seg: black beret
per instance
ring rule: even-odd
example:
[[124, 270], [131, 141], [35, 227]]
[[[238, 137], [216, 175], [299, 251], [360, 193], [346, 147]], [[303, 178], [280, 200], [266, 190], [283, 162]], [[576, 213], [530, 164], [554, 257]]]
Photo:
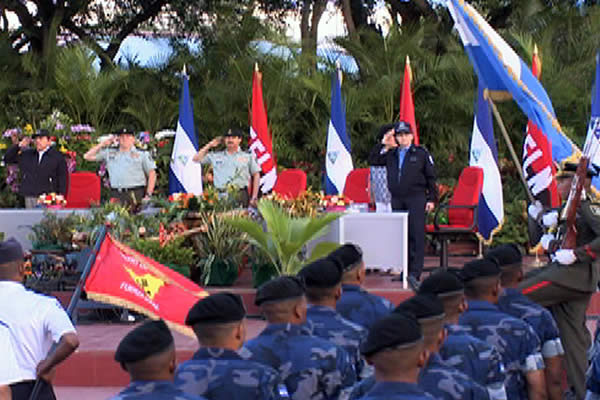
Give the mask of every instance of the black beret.
[[223, 136], [226, 137], [243, 137], [243, 134], [241, 130], [236, 128], [231, 128], [227, 130]]
[[[568, 163], [565, 163], [562, 169], [557, 175], [557, 177], [563, 176], [564, 175], [565, 177], [574, 175], [572, 173], [576, 172], [576, 171], [578, 167], [578, 163], [566, 162]], [[587, 175], [587, 177], [591, 178], [597, 176], [598, 174], [598, 168], [594, 165], [590, 163], [588, 166]]]
[[463, 282], [468, 282], [475, 279], [480, 278], [495, 276], [499, 276], [501, 272], [500, 268], [496, 259], [490, 259], [484, 258], [482, 259], [477, 259], [464, 264], [461, 274]]
[[360, 348], [362, 354], [369, 356], [387, 348], [404, 346], [409, 347], [423, 339], [420, 326], [414, 316], [409, 313], [392, 313], [376, 321], [370, 328], [366, 339], [362, 344]]
[[520, 264], [522, 261], [522, 255], [520, 250], [517, 245], [513, 243], [509, 243], [498, 246], [491, 249], [485, 254], [485, 258], [491, 259], [495, 259], [500, 267], [507, 266], [515, 264]]
[[205, 323], [209, 324], [216, 323], [223, 323], [240, 321], [246, 316], [246, 310], [242, 299], [239, 295], [227, 292], [221, 292], [209, 296], [198, 301], [188, 312], [185, 322], [186, 325], [191, 326], [198, 323]]
[[23, 251], [21, 246], [17, 240], [13, 238], [9, 238], [9, 239], [0, 243], [0, 264], [8, 263], [8, 262], [20, 260], [22, 261], [24, 257]]
[[273, 279], [261, 285], [257, 290], [255, 300], [255, 305], [258, 306], [266, 302], [275, 302], [287, 300], [289, 299], [303, 296], [305, 292], [305, 288], [303, 280], [300, 277], [284, 275]]
[[155, 320], [146, 322], [132, 330], [122, 339], [117, 348], [115, 355], [115, 360], [122, 364], [138, 362], [160, 353], [173, 344], [174, 339], [169, 329], [163, 320]]
[[338, 258], [330, 257], [325, 257], [314, 261], [301, 269], [298, 274], [304, 281], [307, 288], [309, 287], [322, 288], [330, 288], [335, 286], [341, 282], [343, 269], [342, 263]]
[[49, 137], [50, 135], [48, 130], [46, 129], [38, 129], [32, 136], [32, 138], [41, 137], [46, 136], [44, 137]]
[[409, 123], [404, 121], [400, 121], [394, 124], [394, 130], [395, 134], [406, 133], [412, 133], [412, 131], [411, 127]]
[[357, 245], [350, 243], [346, 243], [330, 253], [328, 257], [333, 257], [338, 259], [342, 264], [344, 272], [345, 271], [356, 265], [358, 263], [362, 261], [362, 256], [363, 254], [361, 248]]
[[411, 313], [419, 320], [423, 320], [431, 318], [439, 318], [445, 315], [443, 304], [435, 295], [427, 294], [418, 294], [401, 303], [394, 309], [394, 313]]
[[130, 127], [124, 127], [120, 129], [114, 134], [119, 135], [127, 134], [134, 135], [135, 135], [135, 130]]
[[440, 271], [432, 274], [422, 281], [418, 293], [421, 294], [430, 294], [442, 297], [459, 293], [464, 292], [464, 285], [460, 278], [454, 273], [446, 271]]

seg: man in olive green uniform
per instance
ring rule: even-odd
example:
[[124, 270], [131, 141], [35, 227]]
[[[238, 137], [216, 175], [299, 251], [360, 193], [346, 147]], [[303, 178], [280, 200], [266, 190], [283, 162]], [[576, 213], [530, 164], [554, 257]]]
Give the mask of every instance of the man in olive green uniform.
[[[226, 194], [230, 186], [238, 190], [238, 200], [244, 207], [249, 205], [256, 206], [257, 201], [260, 177], [260, 169], [253, 154], [245, 151], [241, 150], [240, 146], [242, 139], [242, 134], [240, 130], [236, 129], [229, 129], [223, 136], [219, 136], [212, 140], [198, 151], [193, 157], [193, 161], [205, 164], [211, 164], [213, 168], [214, 184], [215, 188], [224, 194]], [[209, 150], [218, 146], [223, 142], [227, 148], [223, 151], [210, 152]], [[248, 188], [250, 184], [250, 193]]]
[[[568, 383], [574, 391], [577, 399], [583, 399], [585, 395], [585, 372], [588, 365], [586, 352], [591, 343], [589, 332], [585, 324], [586, 312], [590, 299], [598, 284], [598, 267], [597, 262], [600, 258], [600, 204], [595, 204], [583, 197], [577, 211], [576, 227], [577, 237], [575, 249], [557, 249], [562, 239], [560, 232], [565, 232], [565, 222], [559, 220], [559, 213], [554, 211], [544, 214], [541, 211], [532, 216], [552, 231], [557, 225], [559, 234], [547, 234], [542, 237], [541, 242], [543, 246], [551, 255], [552, 262], [545, 266], [528, 274], [519, 286], [523, 293], [532, 300], [550, 309], [557, 323], [564, 348]], [[562, 175], [558, 176], [558, 188], [562, 199], [567, 199], [577, 164], [567, 164]], [[596, 175], [597, 171], [590, 171], [583, 187], [589, 192], [591, 177]]]

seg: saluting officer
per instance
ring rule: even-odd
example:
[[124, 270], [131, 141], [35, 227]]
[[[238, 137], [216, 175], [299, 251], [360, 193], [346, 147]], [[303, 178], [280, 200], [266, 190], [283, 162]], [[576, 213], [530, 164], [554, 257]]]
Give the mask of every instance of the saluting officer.
[[[147, 151], [138, 150], [135, 146], [135, 138], [133, 130], [125, 128], [117, 132], [117, 139], [112, 135], [85, 153], [84, 159], [88, 161], [105, 161], [111, 187], [110, 196], [117, 199], [124, 204], [133, 205], [139, 204], [143, 201], [148, 201], [153, 193], [156, 181], [156, 165]], [[107, 148], [116, 142], [118, 142], [118, 148]]]
[[178, 367], [175, 377], [175, 385], [187, 393], [202, 395], [209, 400], [252, 400], [256, 399], [273, 400], [289, 398], [286, 387], [281, 381], [278, 373], [272, 368], [257, 362], [243, 359], [237, 352], [244, 344], [246, 333], [246, 310], [242, 299], [239, 295], [227, 292], [220, 292], [198, 301], [188, 312], [185, 323], [193, 328], [201, 347], [190, 360], [183, 363]]
[[[433, 210], [437, 195], [436, 178], [433, 160], [428, 151], [423, 147], [413, 144], [414, 136], [409, 123], [401, 121], [394, 124], [393, 130], [394, 135], [385, 135], [379, 151], [372, 151], [369, 160], [369, 165], [385, 165], [387, 169], [387, 176], [388, 186], [392, 196], [392, 211], [408, 211], [408, 263], [409, 277], [411, 281], [419, 280], [423, 268], [424, 260], [425, 212]], [[395, 277], [394, 280], [400, 280], [400, 277]]]
[[[592, 342], [586, 324], [586, 311], [592, 295], [597, 290], [598, 280], [598, 262], [600, 254], [600, 204], [594, 204], [588, 199], [583, 199], [577, 211], [576, 226], [577, 237], [576, 242], [577, 248], [573, 250], [563, 249], [552, 251], [560, 241], [560, 237], [553, 238], [550, 233], [541, 238], [542, 245], [552, 253], [554, 261], [542, 268], [532, 271], [518, 287], [529, 298], [539, 304], [550, 309], [557, 323], [565, 353], [565, 358], [568, 384], [574, 389], [577, 398], [583, 398], [585, 394], [585, 374], [588, 364], [586, 352]], [[562, 199], [567, 199], [570, 190], [572, 179], [577, 168], [577, 164], [566, 164], [562, 172], [557, 175], [557, 188]], [[561, 227], [560, 232], [565, 225], [565, 221], [558, 221], [558, 212], [535, 215], [547, 228], [557, 224]], [[586, 192], [590, 190], [591, 178], [597, 174], [596, 169], [589, 169], [584, 185]]]

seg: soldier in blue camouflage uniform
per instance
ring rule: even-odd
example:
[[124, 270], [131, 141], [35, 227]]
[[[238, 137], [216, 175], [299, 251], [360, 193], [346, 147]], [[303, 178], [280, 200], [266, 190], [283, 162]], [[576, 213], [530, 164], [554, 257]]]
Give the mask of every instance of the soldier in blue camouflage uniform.
[[528, 324], [501, 311], [496, 305], [502, 289], [500, 285], [500, 268], [495, 260], [479, 259], [465, 264], [462, 271], [462, 275], [465, 286], [465, 291], [468, 301], [468, 310], [459, 317], [459, 324], [465, 328], [470, 334], [495, 346], [501, 355], [507, 374], [506, 389], [509, 400], [530, 399], [545, 399], [547, 395], [545, 381], [544, 368], [539, 339], [533, 330]]
[[428, 356], [420, 326], [412, 314], [395, 313], [384, 317], [374, 323], [369, 332], [367, 339], [361, 347], [362, 353], [375, 369], [375, 376], [362, 382], [372, 382], [369, 388], [360, 399], [365, 400], [433, 400], [431, 396], [425, 393], [421, 387], [417, 385], [417, 381], [420, 369], [427, 363]]
[[596, 352], [591, 360], [591, 363], [587, 371], [586, 376], [586, 395], [585, 400], [600, 400], [600, 358]]
[[210, 400], [251, 400], [258, 399], [273, 400], [289, 398], [287, 391], [277, 372], [272, 368], [257, 362], [243, 359], [237, 352], [242, 346], [245, 340], [246, 328], [245, 318], [246, 312], [242, 299], [239, 295], [221, 291], [198, 301], [188, 312], [185, 323], [193, 328], [201, 347], [190, 360], [180, 365], [175, 373], [175, 385], [184, 392], [201, 395]]
[[486, 258], [494, 258], [499, 264], [502, 271], [501, 276], [501, 282], [503, 290], [498, 302], [498, 308], [502, 311], [526, 322], [534, 329], [541, 342], [541, 352], [544, 360], [546, 384], [549, 400], [563, 400], [563, 391], [561, 386], [563, 370], [562, 365], [564, 351], [562, 345], [557, 325], [550, 311], [524, 296], [521, 291], [516, 288], [523, 279], [522, 256], [520, 249], [514, 244], [505, 244], [492, 249], [486, 253]]
[[360, 354], [359, 346], [366, 337], [367, 331], [362, 327], [342, 317], [335, 309], [336, 303], [341, 295], [342, 264], [338, 258], [330, 257], [316, 260], [303, 268], [298, 275], [304, 280], [306, 287], [306, 297], [309, 304], [307, 311], [307, 324], [313, 335], [327, 340], [343, 348], [348, 352], [355, 369], [358, 378], [364, 378], [372, 374], [372, 369], [366, 368], [366, 364]]
[[491, 345], [465, 332], [458, 325], [459, 317], [467, 308], [464, 292], [464, 284], [455, 274], [445, 271], [440, 271], [431, 275], [422, 282], [419, 290], [419, 294], [437, 295], [444, 307], [447, 336], [439, 351], [440, 357], [449, 365], [463, 373], [487, 389], [490, 399], [495, 400], [506, 400], [507, 396], [504, 381], [506, 377], [501, 357], [498, 351]]
[[[419, 294], [403, 302], [395, 309], [393, 313], [411, 314], [416, 317], [423, 333], [425, 348], [430, 354], [429, 358], [421, 370], [418, 377], [418, 387], [437, 399], [444, 400], [488, 400], [489, 396], [486, 388], [475, 382], [466, 375], [450, 366], [443, 361], [438, 353], [446, 335], [444, 327], [444, 309], [442, 304], [435, 295]], [[359, 394], [367, 393], [375, 382], [374, 379], [369, 379], [355, 387], [351, 394], [351, 398], [357, 398]]]
[[128, 372], [131, 378], [131, 383], [111, 400], [206, 400], [204, 397], [188, 394], [176, 388], [172, 382], [176, 364], [176, 358], [173, 337], [164, 320], [146, 322], [128, 333], [121, 341], [115, 353], [115, 360], [120, 363], [123, 369]]
[[342, 263], [344, 267], [344, 271], [342, 277], [342, 294], [336, 305], [336, 309], [343, 317], [368, 329], [378, 319], [390, 313], [394, 306], [391, 302], [384, 298], [370, 293], [365, 290], [361, 286], [364, 281], [366, 272], [361, 250], [360, 247], [354, 244], [347, 243], [332, 252], [329, 256], [338, 258]]
[[287, 387], [290, 398], [299, 400], [310, 399], [337, 399], [343, 389], [352, 386], [357, 378], [348, 353], [342, 348], [323, 339], [312, 336], [305, 326], [307, 302], [304, 295], [305, 289], [301, 278], [290, 276], [281, 276], [263, 284], [257, 291], [255, 301], [268, 321], [267, 327], [254, 339], [247, 342], [243, 350], [243, 356], [275, 368], [279, 372]]

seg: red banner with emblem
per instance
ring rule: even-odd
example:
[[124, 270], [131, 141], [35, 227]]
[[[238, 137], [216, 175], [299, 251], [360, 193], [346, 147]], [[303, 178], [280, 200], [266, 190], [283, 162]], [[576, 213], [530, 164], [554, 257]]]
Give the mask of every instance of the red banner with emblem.
[[415, 111], [411, 87], [412, 75], [409, 58], [407, 54], [404, 75], [401, 91], [400, 105], [399, 116], [399, 120], [409, 123], [412, 129], [414, 137], [414, 142], [416, 145], [420, 144], [415, 115]]
[[88, 297], [93, 300], [124, 307], [141, 313], [155, 319], [162, 318], [170, 327], [187, 335], [194, 337], [193, 331], [185, 325], [185, 319], [190, 308], [200, 299], [208, 295], [206, 291], [190, 280], [169, 268], [139, 253], [117, 241], [108, 233], [101, 246], [84, 287]]

